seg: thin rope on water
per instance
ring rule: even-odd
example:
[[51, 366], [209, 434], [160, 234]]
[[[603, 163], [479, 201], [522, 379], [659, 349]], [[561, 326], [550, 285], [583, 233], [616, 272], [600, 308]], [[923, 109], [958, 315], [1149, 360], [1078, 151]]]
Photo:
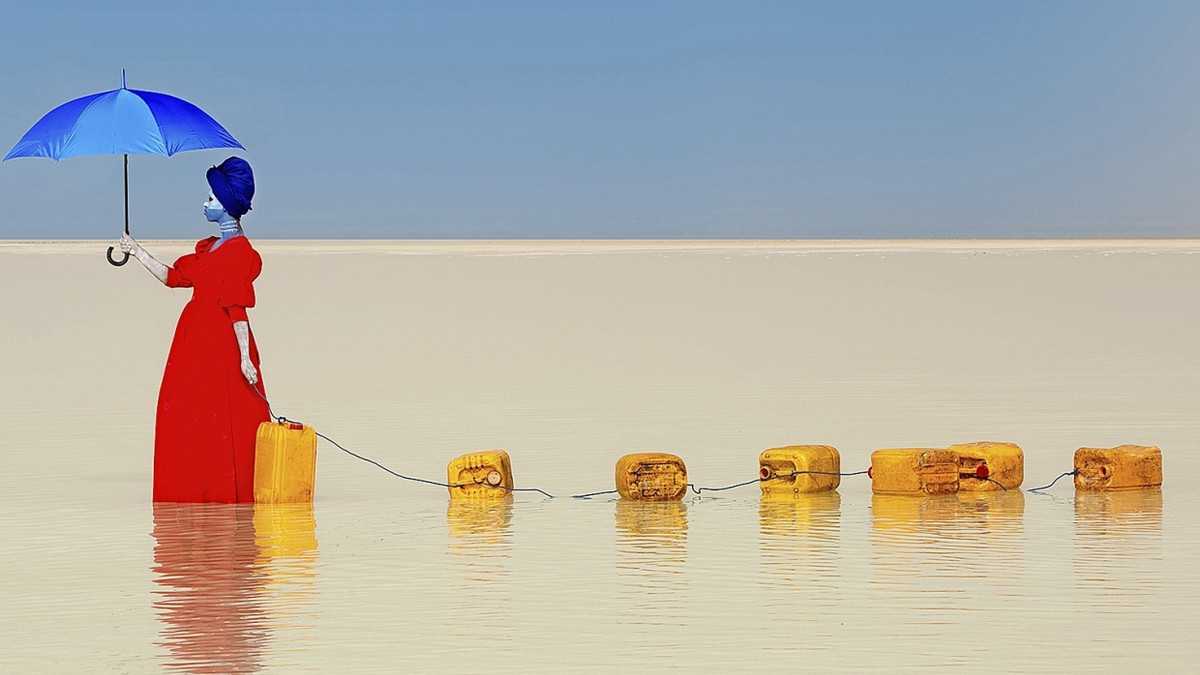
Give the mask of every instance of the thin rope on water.
[[358, 459], [371, 464], [396, 477], [406, 480], [450, 489], [463, 487], [474, 484], [489, 488], [513, 492], [537, 492], [554, 499], [553, 495], [539, 488], [518, 488], [492, 484], [477, 480], [472, 483], [450, 484], [438, 481], [404, 475], [397, 472], [372, 459], [350, 451], [329, 437], [314, 430], [315, 435], [330, 443], [347, 454]]
[[[476, 480], [472, 483], [453, 484], [401, 474], [375, 460], [352, 451], [346, 448], [333, 439], [319, 432], [314, 429], [314, 434], [350, 456], [370, 464], [398, 478], [413, 482], [451, 489], [464, 487], [471, 484], [512, 492], [537, 492], [554, 499], [553, 495], [539, 488], [514, 488], [501, 485], [497, 486], [482, 481]], [[270, 403], [257, 387], [251, 387], [267, 405], [269, 416], [280, 424], [285, 423], [296, 422], [283, 416], [276, 416], [271, 408]]]
[[711, 492], [717, 492], [729, 490], [752, 484], [784, 479], [806, 474], [821, 475], [848, 476], [864, 475], [868, 473], [868, 470], [844, 473], [840, 472], [831, 472], [812, 470], [805, 470], [803, 471], [793, 471], [786, 474], [782, 474], [763, 478], [761, 477], [729, 485], [718, 487], [698, 487], [691, 483], [686, 486], [697, 495], [699, 495], [706, 491]]
[[586, 499], [595, 496], [612, 494], [616, 494], [619, 492], [615, 490], [607, 490], [587, 493], [581, 494], [571, 495], [571, 498], [576, 499]]
[[1065, 472], [1056, 478], [1050, 483], [1046, 485], [1029, 489], [1030, 492], [1035, 492], [1047, 489], [1051, 487], [1061, 479], [1067, 476], [1073, 476], [1078, 475], [1079, 471], [1080, 470], [1076, 469], [1069, 472]]
[[456, 485], [420, 478], [403, 475], [385, 466], [377, 461], [353, 452], [342, 446], [334, 440], [314, 430], [314, 433], [319, 437], [330, 443], [347, 454], [358, 459], [373, 465], [394, 476], [405, 480], [447, 488], [463, 487], [466, 484]]

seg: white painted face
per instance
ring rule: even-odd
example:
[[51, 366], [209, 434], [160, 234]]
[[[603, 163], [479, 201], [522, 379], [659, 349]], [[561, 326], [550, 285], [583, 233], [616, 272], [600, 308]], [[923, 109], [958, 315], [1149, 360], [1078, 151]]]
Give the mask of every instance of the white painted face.
[[222, 216], [225, 212], [223, 205], [210, 193], [207, 200], [203, 203], [203, 211], [206, 219], [212, 222], [220, 222]]

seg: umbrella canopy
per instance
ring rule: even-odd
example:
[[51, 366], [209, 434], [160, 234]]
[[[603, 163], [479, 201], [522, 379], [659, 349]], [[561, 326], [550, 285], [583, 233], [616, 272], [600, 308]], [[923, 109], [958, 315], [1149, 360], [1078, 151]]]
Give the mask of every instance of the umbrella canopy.
[[[72, 157], [94, 155], [125, 155], [125, 232], [128, 233], [128, 154], [141, 154], [171, 156], [181, 151], [221, 148], [245, 148], [221, 125], [195, 105], [174, 96], [126, 88], [123, 70], [121, 88], [75, 99], [54, 108], [33, 125], [5, 157], [4, 161], [20, 157], [47, 157], [56, 161]], [[112, 258], [110, 246], [109, 259], [114, 265], [124, 264], [128, 257], [118, 262]]]
[[170, 156], [182, 151], [217, 148], [245, 148], [226, 129], [195, 105], [173, 96], [152, 92], [127, 89], [122, 82], [122, 88], [78, 98], [58, 106], [42, 117], [15, 145], [3, 160], [21, 157], [47, 157], [56, 161], [76, 156], [123, 154], [144, 154]]

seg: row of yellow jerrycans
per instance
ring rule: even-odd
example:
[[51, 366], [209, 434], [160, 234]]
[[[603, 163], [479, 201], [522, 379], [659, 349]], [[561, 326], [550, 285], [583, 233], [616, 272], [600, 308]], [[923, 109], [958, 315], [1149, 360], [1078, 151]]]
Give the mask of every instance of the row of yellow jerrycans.
[[[875, 494], [941, 495], [967, 491], [1009, 490], [1020, 487], [1024, 477], [1024, 455], [1019, 445], [997, 442], [975, 442], [940, 448], [901, 448], [876, 450], [871, 456], [870, 476]], [[316, 456], [316, 432], [309, 426], [283, 421], [260, 424], [256, 441], [255, 501], [261, 503], [311, 502], [314, 488]], [[759, 455], [759, 485], [765, 498], [835, 490], [840, 484], [841, 465], [839, 451], [828, 445], [794, 445], [766, 450]], [[1157, 447], [1125, 445], [1107, 449], [1081, 448], [1074, 454], [1075, 488], [1083, 490], [1130, 490], [1162, 485], [1161, 453]], [[687, 471], [683, 459], [668, 453], [642, 453], [626, 455], [617, 460], [615, 474], [616, 489], [622, 498], [639, 501], [674, 501], [682, 499], [688, 488]], [[502, 449], [464, 455], [449, 462], [446, 482], [452, 498], [501, 497], [514, 489], [510, 457]]]
[[[1021, 486], [1024, 476], [1024, 453], [1018, 445], [999, 442], [975, 442], [940, 448], [900, 448], [876, 450], [871, 456], [870, 476], [874, 493], [902, 495], [939, 495], [970, 491], [1012, 490]], [[838, 450], [828, 445], [796, 445], [765, 450], [759, 457], [759, 485], [764, 497], [793, 497], [798, 494], [835, 490], [840, 484], [841, 464]], [[1082, 490], [1128, 490], [1161, 486], [1161, 453], [1157, 447], [1125, 445], [1112, 448], [1081, 448], [1075, 452], [1075, 488]], [[640, 453], [622, 456], [616, 463], [615, 488], [622, 498], [639, 501], [674, 501], [682, 499], [688, 488], [686, 465], [680, 457], [666, 453]], [[460, 456], [449, 463], [447, 478], [451, 499], [489, 498], [509, 493], [514, 487], [510, 457], [502, 449]]]

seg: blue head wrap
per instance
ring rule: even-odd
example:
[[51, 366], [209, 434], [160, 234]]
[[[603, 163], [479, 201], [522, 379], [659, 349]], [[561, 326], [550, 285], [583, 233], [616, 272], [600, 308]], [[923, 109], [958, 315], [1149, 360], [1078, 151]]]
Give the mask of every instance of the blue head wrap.
[[206, 177], [214, 195], [231, 217], [239, 218], [251, 209], [251, 201], [255, 190], [253, 173], [248, 162], [238, 157], [234, 156], [207, 170]]

